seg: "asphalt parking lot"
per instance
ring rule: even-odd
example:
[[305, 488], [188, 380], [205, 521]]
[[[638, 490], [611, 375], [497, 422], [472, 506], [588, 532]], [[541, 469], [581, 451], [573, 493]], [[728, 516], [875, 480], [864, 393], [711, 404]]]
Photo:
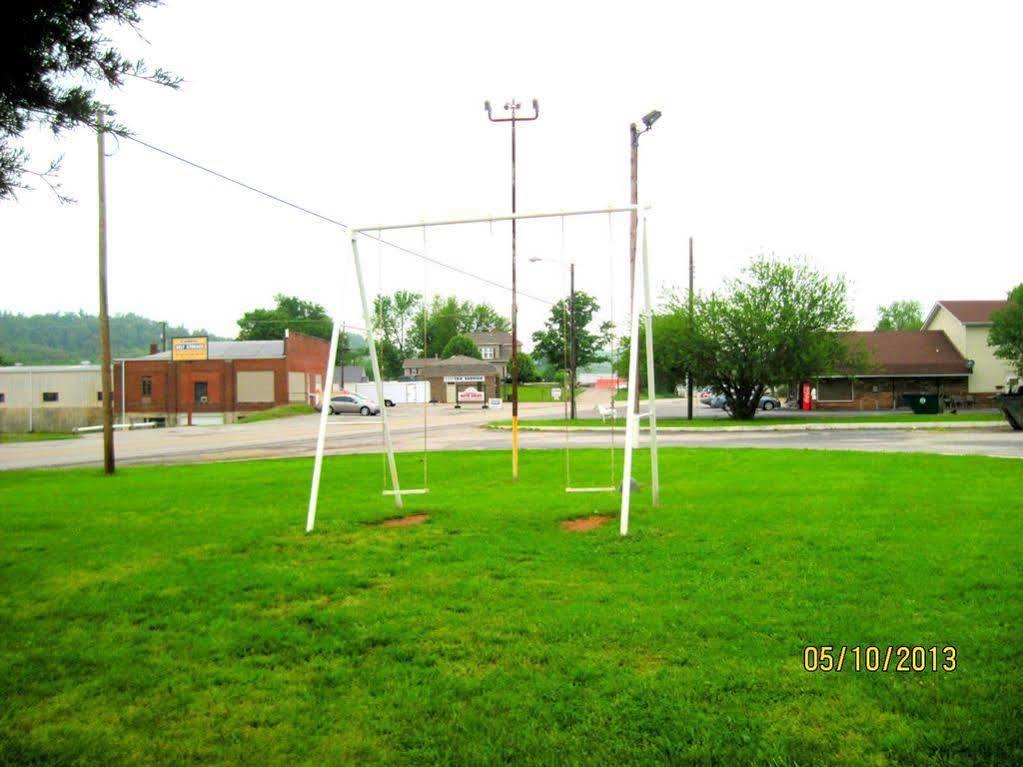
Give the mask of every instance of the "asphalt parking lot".
[[[918, 452], [957, 455], [983, 455], [1023, 459], [1023, 434], [1011, 431], [1005, 424], [995, 423], [979, 429], [814, 431], [729, 433], [726, 429], [704, 429], [660, 434], [660, 446], [824, 450], [855, 450], [881, 452]], [[305, 456], [313, 455], [319, 419], [316, 414], [248, 424], [199, 427], [179, 427], [116, 433], [115, 448], [119, 464], [165, 464]], [[422, 451], [425, 427], [427, 445], [430, 450], [509, 449], [511, 437], [510, 432], [483, 428], [488, 421], [510, 419], [510, 409], [490, 410], [444, 406], [400, 405], [389, 410], [395, 447], [402, 451]], [[0, 467], [5, 470], [100, 465], [102, 458], [102, 437], [97, 433], [70, 440], [0, 444]], [[380, 417], [330, 416], [327, 441], [327, 454], [372, 453], [383, 451]], [[523, 431], [519, 442], [524, 449], [563, 448], [566, 436], [561, 431], [541, 432]], [[519, 413], [523, 419], [556, 417], [564, 411], [561, 404], [522, 403]], [[570, 433], [570, 444], [575, 447], [610, 447], [610, 433]], [[683, 415], [686, 405], [681, 401], [666, 401], [657, 408], [662, 416]], [[600, 393], [588, 392], [580, 400], [580, 410], [590, 410]], [[721, 413], [698, 405], [695, 411], [703, 417]], [[623, 446], [622, 431], [616, 431], [616, 448]], [[784, 418], [784, 414], [767, 413], [766, 419]]]

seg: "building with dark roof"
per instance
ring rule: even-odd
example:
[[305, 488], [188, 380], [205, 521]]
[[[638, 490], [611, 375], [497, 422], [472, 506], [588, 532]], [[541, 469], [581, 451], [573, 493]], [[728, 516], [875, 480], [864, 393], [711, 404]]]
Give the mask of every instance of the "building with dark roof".
[[825, 410], [873, 410], [890, 409], [901, 405], [902, 395], [908, 393], [932, 393], [944, 397], [966, 398], [972, 366], [942, 330], [926, 331], [857, 331], [839, 334], [852, 351], [865, 357], [865, 363], [860, 369], [830, 376], [820, 376], [813, 384], [813, 408]]
[[969, 377], [968, 392], [976, 398], [989, 401], [1012, 373], [1011, 367], [1006, 360], [1000, 359], [994, 355], [994, 349], [988, 344], [988, 336], [992, 322], [992, 314], [1008, 304], [1008, 300], [944, 300], [936, 303], [925, 319], [924, 330], [943, 331], [961, 354], [974, 365]]
[[[510, 332], [506, 331], [493, 330], [488, 331], [469, 333], [468, 336], [479, 349], [482, 359], [495, 365], [499, 370], [500, 377], [504, 379], [510, 375], [510, 364], [512, 345], [512, 337]], [[521, 353], [522, 343], [520, 340], [517, 345]]]
[[500, 369], [489, 362], [462, 355], [455, 355], [449, 358], [411, 358], [404, 361], [403, 368], [407, 377], [429, 382], [432, 401], [453, 404], [457, 402], [469, 401], [462, 396], [471, 397], [473, 402], [477, 401], [475, 392], [481, 393], [483, 397], [479, 404], [484, 403], [486, 399], [499, 397], [498, 389], [500, 377]]

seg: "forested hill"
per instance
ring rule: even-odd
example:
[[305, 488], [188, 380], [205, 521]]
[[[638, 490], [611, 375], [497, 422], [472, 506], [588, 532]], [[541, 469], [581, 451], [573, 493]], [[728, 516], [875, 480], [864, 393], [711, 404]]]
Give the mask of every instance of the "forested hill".
[[[98, 318], [85, 312], [24, 315], [0, 311], [0, 364], [75, 364], [85, 360], [96, 363], [100, 358]], [[161, 343], [161, 323], [135, 314], [113, 315], [110, 321], [112, 350], [114, 358], [140, 356], [149, 353], [151, 343]], [[168, 325], [166, 332], [168, 343], [173, 336], [209, 335], [203, 330]], [[210, 336], [212, 340], [225, 340], [218, 336]]]

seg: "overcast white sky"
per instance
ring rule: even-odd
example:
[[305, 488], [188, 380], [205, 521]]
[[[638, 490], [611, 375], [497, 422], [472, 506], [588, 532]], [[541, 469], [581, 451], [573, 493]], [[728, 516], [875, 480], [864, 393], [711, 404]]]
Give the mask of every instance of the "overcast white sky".
[[[628, 201], [628, 124], [656, 107], [664, 116], [641, 142], [640, 195], [655, 206], [649, 233], [657, 285], [685, 282], [687, 237], [695, 237], [698, 288], [713, 289], [759, 253], [806, 256], [822, 269], [848, 275], [859, 325], [871, 328], [879, 304], [902, 299], [998, 298], [1023, 278], [1023, 193], [1022, 8], [1013, 2], [538, 3], [289, 3], [172, 0], [145, 15], [146, 47], [130, 33], [116, 35], [129, 50], [187, 78], [177, 93], [139, 82], [112, 96], [120, 117], [139, 137], [351, 224], [377, 224], [509, 209], [509, 127], [487, 123], [482, 101], [540, 100], [541, 118], [519, 131], [519, 210], [580, 208]], [[320, 302], [355, 325], [361, 322], [346, 232], [124, 141], [108, 160], [110, 308], [234, 335], [238, 316], [282, 291]], [[96, 308], [96, 138], [84, 130], [58, 140], [36, 133], [29, 143], [35, 168], [64, 153], [63, 184], [79, 204], [62, 208], [44, 188], [0, 205], [4, 273], [0, 281], [0, 308], [27, 313]], [[609, 268], [607, 219], [568, 222], [565, 253], [577, 260], [578, 282], [623, 321], [626, 219], [613, 225], [614, 273]], [[386, 249], [368, 270], [370, 286], [456, 293], [509, 311], [509, 295]], [[483, 226], [431, 232], [426, 244], [431, 255], [509, 283], [508, 228]], [[549, 222], [520, 228], [520, 288], [556, 300], [564, 285], [556, 265], [528, 263], [528, 256], [561, 257], [560, 225]], [[543, 303], [522, 299], [519, 317], [527, 337], [547, 314]], [[400, 241], [421, 249], [421, 233], [411, 231]]]

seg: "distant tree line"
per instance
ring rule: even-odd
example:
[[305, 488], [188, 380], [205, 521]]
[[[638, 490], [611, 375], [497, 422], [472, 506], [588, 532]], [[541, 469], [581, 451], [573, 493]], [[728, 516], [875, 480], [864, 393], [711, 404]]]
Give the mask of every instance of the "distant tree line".
[[[31, 315], [0, 312], [0, 355], [6, 364], [76, 364], [86, 360], [95, 363], [100, 358], [97, 316], [80, 311]], [[113, 357], [133, 357], [148, 354], [152, 343], [160, 343], [163, 323], [132, 313], [111, 316], [110, 321]], [[175, 336], [210, 335], [201, 328], [191, 330], [181, 325], [168, 325], [166, 331], [167, 340]], [[218, 336], [209, 336], [217, 341]]]

